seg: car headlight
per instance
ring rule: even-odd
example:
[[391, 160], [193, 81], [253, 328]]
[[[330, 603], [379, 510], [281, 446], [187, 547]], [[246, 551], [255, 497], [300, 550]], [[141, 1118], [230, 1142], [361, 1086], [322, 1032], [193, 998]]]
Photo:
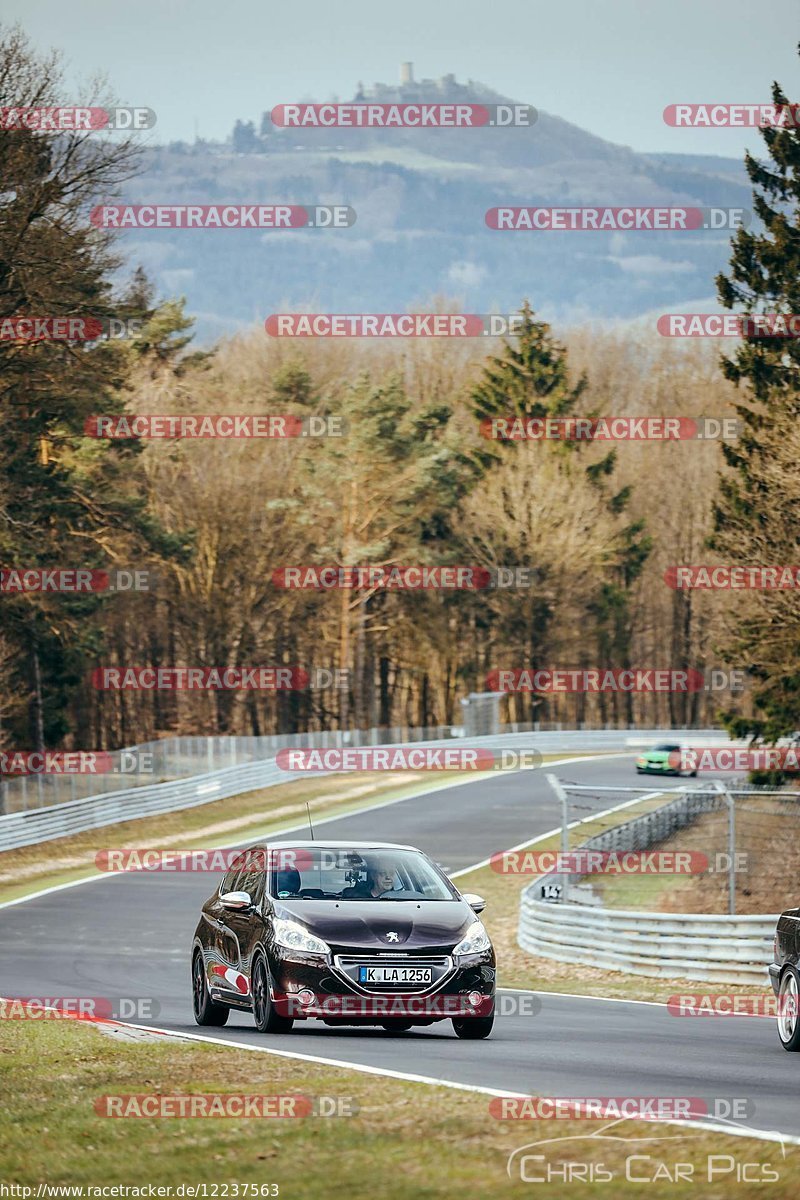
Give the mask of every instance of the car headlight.
[[302, 925], [292, 920], [277, 918], [273, 920], [273, 930], [276, 943], [286, 948], [310, 953], [327, 955], [331, 948], [321, 939], [312, 934]]
[[483, 952], [491, 948], [491, 943], [485, 928], [481, 921], [475, 921], [468, 929], [466, 934], [454, 949], [453, 954], [457, 956], [474, 954]]

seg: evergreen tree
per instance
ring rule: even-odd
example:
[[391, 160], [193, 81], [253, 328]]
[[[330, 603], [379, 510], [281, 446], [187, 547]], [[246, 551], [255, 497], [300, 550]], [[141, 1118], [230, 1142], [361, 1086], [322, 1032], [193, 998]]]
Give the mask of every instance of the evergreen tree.
[[236, 152], [248, 154], [256, 151], [260, 148], [253, 121], [245, 122], [237, 120], [235, 124], [232, 136], [233, 147]]
[[[588, 382], [584, 374], [572, 384], [566, 349], [552, 337], [549, 324], [537, 320], [527, 300], [522, 307], [519, 331], [511, 342], [506, 341], [502, 354], [491, 358], [471, 396], [474, 414], [481, 422], [497, 417], [540, 419], [590, 415], [580, 405]], [[631, 638], [630, 591], [651, 550], [651, 539], [645, 534], [643, 521], [619, 523], [614, 549], [604, 578], [596, 580], [597, 593], [589, 605], [595, 628], [586, 630], [586, 648], [595, 643], [595, 657], [599, 665], [628, 667]], [[558, 441], [532, 448], [539, 454], [553, 453], [560, 458], [564, 473], [581, 472], [584, 484], [595, 490], [597, 511], [620, 518], [629, 504], [631, 487], [612, 490], [617, 455], [614, 450], [586, 462], [584, 457], [588, 443]], [[548, 631], [556, 612], [555, 597], [547, 578], [547, 565], [538, 560], [536, 545], [530, 545], [528, 564], [510, 563], [506, 565], [529, 565], [537, 571], [538, 581], [528, 602], [519, 606], [519, 619], [529, 627], [524, 631], [505, 628], [506, 639], [516, 639], [532, 659], [537, 659], [547, 645]], [[529, 449], [526, 443], [497, 441], [478, 452], [483, 470], [491, 470], [503, 455]], [[627, 719], [632, 720], [629, 695]]]
[[[85, 437], [86, 420], [93, 414], [122, 412], [133, 350], [121, 341], [0, 340], [0, 562], [4, 567], [105, 569], [121, 563], [123, 556], [166, 553], [176, 549], [176, 539], [164, 538], [150, 515], [135, 471], [138, 447], [129, 443], [101, 443]], [[124, 315], [148, 319], [136, 296], [141, 277], [119, 309], [109, 280], [118, 263], [108, 236], [96, 230], [87, 218], [98, 195], [111, 195], [134, 168], [137, 154], [130, 143], [96, 139], [91, 132], [58, 135], [4, 129], [0, 133], [0, 174], [5, 181], [0, 200], [0, 318], [67, 316], [107, 319]], [[17, 746], [57, 746], [69, 731], [68, 701], [84, 684], [99, 643], [95, 614], [102, 601], [97, 595], [18, 593], [0, 595], [4, 641], [11, 649], [13, 690], [27, 701], [6, 723], [6, 734]], [[0, 31], [0, 106], [58, 106], [61, 83], [57, 57], [38, 59], [19, 30]], [[171, 340], [165, 328], [158, 339], [163, 344]]]
[[[735, 355], [722, 363], [725, 375], [743, 390], [737, 409], [742, 428], [738, 442], [722, 445], [728, 469], [721, 479], [712, 546], [730, 561], [751, 565], [797, 565], [800, 546], [800, 514], [795, 503], [785, 503], [796, 463], [786, 462], [786, 449], [795, 439], [794, 427], [800, 412], [800, 338], [758, 336], [751, 327]], [[748, 313], [800, 314], [800, 130], [789, 120], [785, 127], [767, 127], [761, 130], [766, 156], [762, 159], [746, 153], [745, 165], [753, 187], [753, 210], [760, 224], [755, 229], [740, 228], [733, 239], [730, 272], [717, 277], [718, 295], [724, 307]], [[722, 717], [733, 735], [761, 737], [771, 742], [800, 728], [800, 610], [792, 593], [764, 593], [751, 597], [741, 594], [735, 628], [725, 650], [737, 667], [746, 667], [755, 683], [753, 691], [754, 716], [745, 719], [728, 712]], [[776, 82], [771, 92], [774, 104], [792, 113], [782, 88]]]

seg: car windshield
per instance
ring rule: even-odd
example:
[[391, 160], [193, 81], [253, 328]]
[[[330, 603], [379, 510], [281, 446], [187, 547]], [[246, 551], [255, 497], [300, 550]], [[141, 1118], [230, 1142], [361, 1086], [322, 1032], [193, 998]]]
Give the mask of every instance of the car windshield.
[[679, 752], [681, 748], [678, 744], [663, 744], [655, 747], [653, 752]]
[[270, 853], [270, 895], [282, 899], [306, 899], [346, 901], [451, 901], [458, 898], [458, 894], [443, 875], [420, 851], [399, 849], [363, 849], [319, 846], [290, 848], [273, 848]]

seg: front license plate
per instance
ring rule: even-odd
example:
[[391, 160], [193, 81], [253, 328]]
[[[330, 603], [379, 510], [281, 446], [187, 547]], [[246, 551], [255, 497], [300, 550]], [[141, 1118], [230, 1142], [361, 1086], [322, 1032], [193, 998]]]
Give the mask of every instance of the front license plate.
[[390, 966], [362, 966], [358, 969], [358, 982], [364, 984], [428, 984], [432, 982], [432, 969], [428, 967]]

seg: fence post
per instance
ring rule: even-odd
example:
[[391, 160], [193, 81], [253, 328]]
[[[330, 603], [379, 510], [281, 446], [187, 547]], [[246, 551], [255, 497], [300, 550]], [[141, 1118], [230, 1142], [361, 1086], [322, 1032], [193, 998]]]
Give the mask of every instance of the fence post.
[[561, 807], [561, 849], [562, 853], [567, 854], [569, 850], [568, 807], [568, 798], [565, 790], [556, 776], [551, 774], [547, 774], [546, 779], [560, 801]]
[[724, 783], [720, 780], [715, 780], [715, 787], [725, 796], [728, 807], [728, 856], [729, 860], [728, 871], [728, 911], [731, 916], [736, 914], [735, 865], [736, 827], [735, 822], [735, 797], [728, 790]]

